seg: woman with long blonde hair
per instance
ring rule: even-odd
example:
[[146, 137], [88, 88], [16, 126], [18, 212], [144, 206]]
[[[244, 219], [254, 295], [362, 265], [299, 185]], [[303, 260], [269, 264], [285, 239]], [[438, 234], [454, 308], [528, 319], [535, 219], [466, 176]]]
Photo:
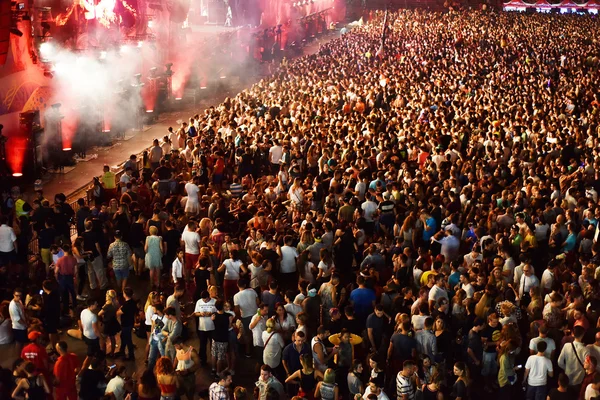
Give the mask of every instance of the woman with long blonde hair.
[[104, 336], [109, 338], [110, 344], [110, 351], [107, 356], [113, 358], [116, 346], [116, 341], [115, 337], [117, 333], [121, 331], [121, 327], [117, 319], [117, 310], [119, 309], [119, 305], [116, 291], [111, 289], [106, 292], [106, 302], [98, 314], [99, 317], [102, 318], [104, 327]]
[[150, 343], [150, 339], [152, 324], [152, 318], [156, 312], [155, 306], [161, 302], [159, 293], [156, 291], [151, 291], [148, 296], [145, 304], [143, 309], [145, 316], [144, 326], [147, 338], [146, 350], [146, 354], [148, 357]]

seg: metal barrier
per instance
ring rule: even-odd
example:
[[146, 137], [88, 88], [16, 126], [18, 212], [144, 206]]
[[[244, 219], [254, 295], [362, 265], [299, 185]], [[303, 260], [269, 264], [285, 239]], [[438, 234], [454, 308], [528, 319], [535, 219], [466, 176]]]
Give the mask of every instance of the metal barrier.
[[[80, 193], [85, 189], [85, 195], [83, 196], [86, 201], [86, 204], [90, 204], [94, 200], [93, 193], [93, 180], [88, 183], [88, 188], [84, 189], [85, 186], [67, 196], [67, 202], [76, 213], [79, 209], [78, 199], [82, 197]], [[35, 235], [30, 241], [28, 245], [28, 254], [30, 258], [40, 255], [40, 250], [37, 235]], [[143, 152], [149, 149], [148, 147], [137, 155], [136, 165], [138, 173], [142, 170], [143, 162]], [[72, 240], [78, 236], [76, 218], [74, 218], [72, 223], [70, 226], [70, 236]], [[125, 162], [120, 165], [119, 169], [115, 174], [115, 179], [117, 183], [117, 188], [119, 186], [120, 179], [125, 172], [123, 168]]]

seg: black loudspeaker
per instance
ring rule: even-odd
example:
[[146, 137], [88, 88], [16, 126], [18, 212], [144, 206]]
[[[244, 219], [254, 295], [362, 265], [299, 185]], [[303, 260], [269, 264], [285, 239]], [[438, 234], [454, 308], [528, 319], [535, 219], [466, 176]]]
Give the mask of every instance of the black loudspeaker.
[[208, 23], [211, 24], [224, 25], [226, 17], [227, 9], [226, 3], [222, 0], [209, 0], [208, 7]]

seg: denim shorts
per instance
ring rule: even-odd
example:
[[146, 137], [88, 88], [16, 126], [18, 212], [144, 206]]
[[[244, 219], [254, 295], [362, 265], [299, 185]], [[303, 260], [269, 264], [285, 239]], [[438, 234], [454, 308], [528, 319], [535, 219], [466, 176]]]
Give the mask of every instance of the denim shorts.
[[115, 277], [118, 281], [122, 281], [128, 278], [129, 274], [129, 269], [127, 268], [123, 268], [125, 269], [113, 269]]

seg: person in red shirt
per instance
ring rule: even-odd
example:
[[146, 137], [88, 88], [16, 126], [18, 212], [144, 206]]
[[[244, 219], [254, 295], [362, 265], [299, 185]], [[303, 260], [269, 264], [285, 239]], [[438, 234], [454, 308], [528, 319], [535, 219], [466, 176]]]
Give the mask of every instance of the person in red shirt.
[[46, 378], [48, 375], [48, 356], [45, 347], [40, 344], [42, 334], [37, 331], [33, 331], [28, 334], [28, 339], [32, 342], [24, 347], [21, 352], [21, 358], [32, 363], [36, 367], [36, 371], [43, 374]]
[[68, 347], [66, 341], [59, 341], [55, 348], [59, 355], [54, 367], [53, 371], [55, 379], [56, 399], [77, 400], [76, 377], [79, 371], [80, 363], [78, 357], [73, 353], [68, 351]]

